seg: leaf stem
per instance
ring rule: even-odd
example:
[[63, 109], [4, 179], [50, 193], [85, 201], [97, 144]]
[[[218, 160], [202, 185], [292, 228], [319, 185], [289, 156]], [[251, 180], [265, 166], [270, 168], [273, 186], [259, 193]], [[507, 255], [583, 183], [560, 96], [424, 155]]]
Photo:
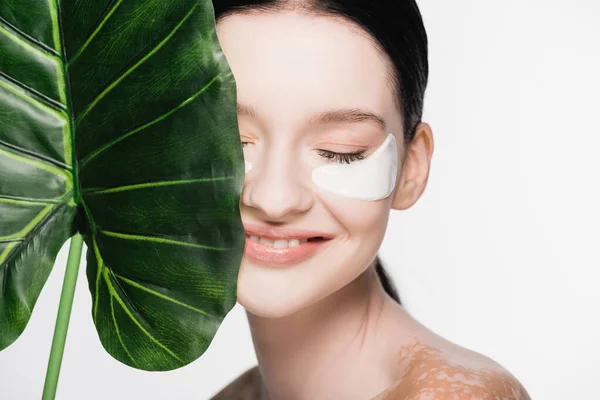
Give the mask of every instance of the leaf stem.
[[70, 316], [78, 273], [83, 243], [83, 237], [81, 233], [76, 233], [71, 239], [69, 252], [58, 312], [51, 349], [42, 400], [54, 400], [56, 392], [60, 370], [65, 344]]

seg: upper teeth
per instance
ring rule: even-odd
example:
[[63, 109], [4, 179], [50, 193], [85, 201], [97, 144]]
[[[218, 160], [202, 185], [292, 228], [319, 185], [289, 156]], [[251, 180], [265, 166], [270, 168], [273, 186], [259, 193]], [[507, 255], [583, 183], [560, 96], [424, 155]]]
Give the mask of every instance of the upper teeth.
[[308, 238], [301, 239], [279, 240], [272, 240], [263, 238], [256, 236], [248, 236], [251, 240], [255, 241], [267, 246], [275, 248], [281, 248], [294, 247], [298, 246], [302, 243], [307, 242]]

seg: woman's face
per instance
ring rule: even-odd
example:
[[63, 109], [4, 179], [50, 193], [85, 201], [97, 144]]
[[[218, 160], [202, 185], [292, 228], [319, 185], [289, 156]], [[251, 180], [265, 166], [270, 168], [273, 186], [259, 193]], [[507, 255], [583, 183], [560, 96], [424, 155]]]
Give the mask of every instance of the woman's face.
[[[387, 64], [372, 41], [356, 27], [337, 19], [303, 15], [291, 12], [281, 12], [274, 14], [231, 15], [218, 23], [217, 32], [219, 40], [236, 81], [239, 125], [245, 158], [253, 167], [246, 175], [240, 207], [244, 225], [257, 225], [281, 229], [285, 228], [310, 230], [332, 238], [317, 245], [314, 254], [300, 260], [277, 263], [262, 261], [245, 254], [241, 266], [238, 282], [238, 302], [253, 314], [266, 317], [281, 317], [298, 311], [337, 291], [358, 277], [370, 264], [376, 255], [383, 239], [394, 194], [376, 201], [359, 200], [331, 193], [314, 186], [310, 173], [316, 167], [339, 162], [339, 158], [329, 158], [333, 153], [350, 153], [363, 150], [366, 158], [383, 143], [388, 133], [393, 133], [397, 142], [398, 159], [402, 142], [402, 118], [392, 94]], [[373, 118], [365, 118], [339, 113], [318, 120], [317, 114], [350, 109], [375, 114], [381, 117], [383, 125]]]

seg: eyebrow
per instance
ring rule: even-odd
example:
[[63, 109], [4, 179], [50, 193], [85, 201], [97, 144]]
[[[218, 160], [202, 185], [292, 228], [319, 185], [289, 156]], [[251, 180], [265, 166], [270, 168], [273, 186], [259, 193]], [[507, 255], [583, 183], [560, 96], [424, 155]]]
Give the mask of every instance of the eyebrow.
[[[354, 108], [340, 108], [326, 111], [312, 115], [309, 119], [309, 125], [323, 125], [333, 123], [346, 123], [369, 122], [374, 123], [382, 129], [386, 127], [383, 117], [377, 114], [367, 110]], [[237, 107], [237, 111], [239, 115], [244, 115], [256, 118], [260, 116], [256, 109], [254, 107], [244, 104], [238, 102]]]

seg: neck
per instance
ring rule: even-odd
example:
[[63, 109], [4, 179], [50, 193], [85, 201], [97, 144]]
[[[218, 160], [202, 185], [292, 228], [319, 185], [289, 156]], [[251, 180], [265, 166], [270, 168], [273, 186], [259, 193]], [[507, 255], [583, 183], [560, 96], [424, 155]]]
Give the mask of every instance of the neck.
[[294, 314], [281, 318], [266, 318], [247, 313], [250, 328], [264, 386], [271, 400], [287, 399], [294, 400], [322, 398], [364, 399], [373, 397], [391, 385], [397, 377], [395, 369], [394, 354], [390, 346], [394, 344], [390, 319], [398, 319], [399, 306], [385, 292], [372, 265], [367, 270], [351, 283], [328, 297]]

